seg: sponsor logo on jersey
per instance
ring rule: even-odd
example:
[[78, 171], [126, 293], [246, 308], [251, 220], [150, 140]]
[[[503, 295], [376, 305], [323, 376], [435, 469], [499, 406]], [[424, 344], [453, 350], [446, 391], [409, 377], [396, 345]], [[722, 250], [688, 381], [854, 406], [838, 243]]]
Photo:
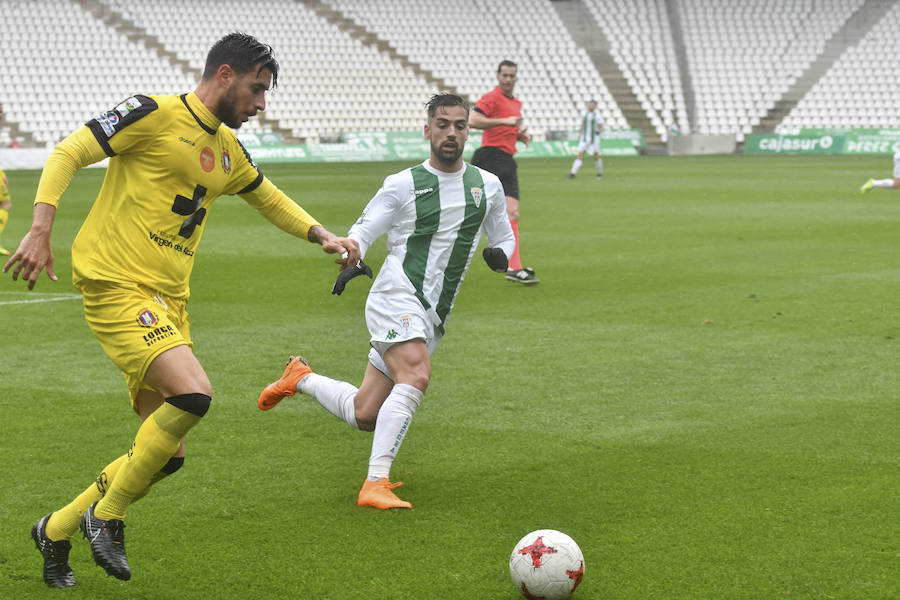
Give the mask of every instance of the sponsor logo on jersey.
[[98, 114], [95, 118], [96, 120], [108, 137], [112, 137], [115, 132], [115, 127], [119, 122], [119, 116], [114, 111], [110, 111], [104, 114]]
[[203, 148], [200, 154], [200, 163], [201, 167], [204, 171], [208, 173], [212, 171], [214, 167], [215, 163], [215, 154], [213, 150], [208, 146]]
[[483, 197], [483, 190], [479, 187], [472, 187], [470, 191], [475, 204], [476, 208], [480, 207], [481, 202]]
[[115, 107], [115, 111], [119, 113], [123, 117], [141, 106], [140, 101], [135, 97], [130, 97]]
[[435, 190], [431, 187], [420, 190], [414, 190], [414, 194], [417, 196], [432, 192]]
[[222, 166], [225, 173], [229, 175], [231, 168], [231, 162], [230, 155], [227, 150], [223, 150], [222, 161]]
[[143, 327], [151, 327], [155, 326], [158, 322], [158, 316], [150, 310], [145, 310], [138, 315], [137, 320], [139, 324]]

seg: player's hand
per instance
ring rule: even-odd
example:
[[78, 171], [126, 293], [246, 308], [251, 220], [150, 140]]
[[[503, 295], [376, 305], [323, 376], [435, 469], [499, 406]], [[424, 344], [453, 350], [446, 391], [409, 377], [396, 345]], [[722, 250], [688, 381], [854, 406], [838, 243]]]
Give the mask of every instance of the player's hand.
[[371, 279], [373, 275], [372, 269], [360, 259], [354, 267], [346, 267], [341, 270], [335, 282], [332, 290], [332, 294], [339, 295], [343, 292], [347, 282], [353, 278], [363, 274], [367, 276]]
[[327, 248], [325, 243], [323, 243], [323, 250], [330, 253], [339, 253], [342, 257], [334, 260], [335, 263], [341, 265], [342, 270], [351, 265], [355, 265], [359, 261], [361, 256], [358, 242], [350, 238], [344, 238], [336, 237], [331, 241], [331, 245]]
[[483, 257], [488, 266], [494, 271], [504, 273], [508, 270], [508, 260], [502, 249], [486, 247], [483, 251]]
[[338, 237], [320, 225], [316, 225], [311, 228], [308, 235], [310, 241], [320, 243], [325, 253], [338, 254], [342, 257], [335, 260], [336, 264], [342, 265], [342, 269], [348, 265], [355, 265], [359, 260], [361, 256], [358, 242], [350, 238]]
[[518, 134], [518, 140], [523, 142], [527, 147], [532, 139], [531, 135], [527, 133], [527, 128], [522, 128]]
[[27, 286], [30, 291], [34, 288], [41, 271], [46, 270], [48, 277], [53, 281], [59, 280], [54, 271], [54, 257], [49, 242], [49, 238], [41, 235], [35, 235], [33, 231], [28, 232], [19, 245], [16, 251], [6, 262], [1, 271], [6, 274], [12, 267], [12, 279], [16, 281], [21, 273], [23, 280], [28, 282]]

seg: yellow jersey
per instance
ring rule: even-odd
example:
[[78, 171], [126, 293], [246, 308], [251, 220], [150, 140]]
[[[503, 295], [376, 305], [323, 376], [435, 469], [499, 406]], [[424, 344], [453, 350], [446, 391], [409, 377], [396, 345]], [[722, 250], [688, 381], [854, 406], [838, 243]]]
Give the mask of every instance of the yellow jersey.
[[0, 202], [5, 202], [12, 201], [8, 190], [8, 180], [5, 174], [1, 168], [0, 171]]
[[105, 113], [99, 114], [57, 146], [43, 173], [36, 200], [56, 206], [75, 169], [111, 157], [102, 187], [72, 246], [73, 283], [78, 287], [89, 281], [135, 282], [174, 298], [187, 298], [194, 259], [212, 204], [221, 195], [238, 194], [280, 228], [304, 238], [317, 222], [265, 178], [236, 137], [193, 93], [181, 95], [132, 96]]

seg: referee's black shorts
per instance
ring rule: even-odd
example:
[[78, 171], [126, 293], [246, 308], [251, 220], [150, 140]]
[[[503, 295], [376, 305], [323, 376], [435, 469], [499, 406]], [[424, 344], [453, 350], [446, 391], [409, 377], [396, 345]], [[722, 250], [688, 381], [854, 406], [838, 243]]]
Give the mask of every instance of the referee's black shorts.
[[486, 170], [499, 178], [504, 189], [505, 195], [519, 199], [519, 187], [517, 175], [517, 165], [513, 156], [495, 147], [483, 146], [475, 150], [472, 157], [471, 164]]

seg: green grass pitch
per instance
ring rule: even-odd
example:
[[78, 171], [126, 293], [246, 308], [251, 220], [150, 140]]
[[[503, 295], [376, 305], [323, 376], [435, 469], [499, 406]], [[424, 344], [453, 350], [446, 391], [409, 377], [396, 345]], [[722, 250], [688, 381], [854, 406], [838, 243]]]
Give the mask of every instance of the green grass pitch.
[[[90, 334], [70, 281], [70, 244], [99, 187], [103, 170], [79, 171], [60, 208], [53, 237], [59, 283], [42, 278], [31, 294], [7, 275], [0, 280], [0, 415], [3, 455], [0, 471], [0, 598], [245, 599], [517, 599], [508, 576], [507, 556], [521, 535], [538, 528], [562, 529], [579, 543], [587, 561], [580, 599], [884, 599], [900, 597], [898, 338], [900, 334], [900, 191], [857, 192], [866, 178], [890, 176], [889, 157], [763, 157], [607, 158], [603, 180], [594, 180], [590, 159], [573, 182], [565, 179], [571, 159], [521, 160], [522, 252], [543, 282], [531, 289], [507, 282], [475, 258], [433, 365], [433, 379], [392, 471], [413, 511], [386, 512], [354, 506], [370, 450], [370, 434], [354, 431], [307, 398], [296, 397], [263, 414], [255, 407], [259, 389], [278, 375], [288, 354], [301, 352], [320, 373], [359, 383], [368, 346], [362, 308], [370, 281], [355, 279], [341, 298], [329, 294], [337, 267], [317, 248], [278, 231], [238, 198], [221, 198], [212, 211], [195, 264], [190, 308], [195, 349], [214, 386], [213, 409], [189, 437], [186, 467], [128, 510], [126, 540], [134, 577], [128, 583], [105, 577], [83, 539], [74, 539], [71, 561], [79, 584], [70, 591], [46, 590], [29, 529], [37, 518], [71, 500], [108, 461], [127, 450], [136, 429], [122, 378]], [[344, 234], [385, 177], [408, 163], [268, 166], [264, 172], [330, 229]], [[38, 172], [8, 172], [15, 207], [2, 240], [12, 249], [27, 230]], [[384, 240], [374, 246], [368, 262], [380, 267]]]

